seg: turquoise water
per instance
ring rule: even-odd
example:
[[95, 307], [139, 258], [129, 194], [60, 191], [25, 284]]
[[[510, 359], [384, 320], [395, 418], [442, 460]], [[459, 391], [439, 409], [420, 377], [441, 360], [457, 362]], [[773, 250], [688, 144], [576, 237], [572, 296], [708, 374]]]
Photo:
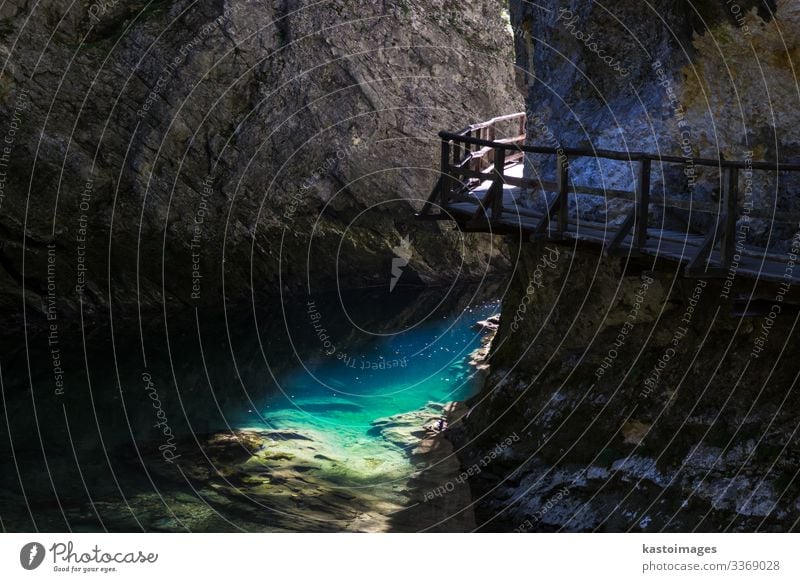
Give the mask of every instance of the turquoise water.
[[[3, 510], [3, 526], [18, 531], [44, 530], [63, 531], [67, 523], [75, 531], [185, 531], [390, 531], [407, 526], [403, 511], [414, 503], [417, 488], [434, 486], [418, 476], [426, 463], [433, 463], [433, 475], [459, 469], [455, 462], [425, 456], [423, 427], [442, 415], [442, 404], [470, 397], [479, 388], [468, 356], [481, 345], [481, 333], [471, 327], [499, 310], [494, 288], [483, 291], [437, 289], [379, 292], [370, 291], [320, 295], [311, 311], [305, 297], [270, 302], [259, 312], [204, 313], [198, 333], [196, 313], [188, 311], [170, 325], [170, 350], [165, 349], [161, 324], [146, 328], [147, 372], [155, 384], [180, 449], [178, 466], [164, 461], [159, 447], [164, 441], [153, 429], [153, 403], [142, 387], [142, 363], [136, 359], [142, 344], [137, 333], [120, 340], [116, 353], [130, 355], [118, 363], [103, 332], [89, 337], [89, 358], [78, 349], [64, 353], [65, 367], [77, 371], [88, 360], [95, 385], [113, 385], [121, 377], [126, 407], [119, 406], [116, 390], [94, 390], [76, 374], [70, 375], [68, 407], [72, 426], [63, 425], [62, 402], [40, 397], [38, 414], [51, 420], [40, 425], [48, 453], [48, 466], [43, 465], [41, 450], [16, 445], [19, 472], [0, 472], [0, 493], [13, 500]], [[6, 394], [26, 394], [25, 353], [4, 367]], [[20, 399], [5, 420], [19, 432], [31, 429], [32, 421], [19, 411], [27, 399]], [[46, 334], [32, 342], [41, 350], [35, 360], [50, 357]], [[39, 395], [53, 380], [46, 369], [35, 381]], [[127, 440], [127, 426], [134, 426], [135, 448]], [[25, 500], [36, 499], [36, 513], [28, 512]], [[102, 425], [103, 440], [91, 437], [95, 427]], [[80, 426], [86, 427], [81, 441], [73, 440]], [[23, 383], [13, 391], [9, 378], [18, 378]]]
[[322, 339], [305, 354], [298, 354], [299, 366], [279, 378], [279, 392], [269, 399], [260, 413], [267, 424], [276, 428], [296, 430], [311, 429], [337, 434], [340, 438], [363, 439], [377, 438], [369, 432], [374, 420], [419, 409], [431, 402], [443, 403], [469, 398], [475, 391], [474, 370], [468, 363], [469, 354], [480, 346], [481, 333], [472, 328], [475, 323], [497, 312], [499, 308], [495, 301], [466, 309], [458, 314], [430, 319], [396, 332], [376, 333], [355, 349], [340, 341], [325, 344]]

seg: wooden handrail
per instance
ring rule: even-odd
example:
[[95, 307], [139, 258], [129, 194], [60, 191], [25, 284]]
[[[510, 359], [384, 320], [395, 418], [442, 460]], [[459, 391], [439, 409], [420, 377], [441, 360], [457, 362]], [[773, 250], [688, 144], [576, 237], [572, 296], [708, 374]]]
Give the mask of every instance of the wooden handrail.
[[723, 168], [722, 183], [722, 202], [725, 214], [725, 222], [723, 226], [723, 231], [721, 243], [721, 258], [723, 265], [728, 266], [734, 254], [736, 227], [738, 216], [738, 168], [734, 167]]
[[568, 198], [569, 180], [568, 173], [569, 165], [567, 160], [561, 156], [557, 156], [556, 162], [557, 164], [557, 170], [556, 174], [557, 184], [558, 208], [558, 237], [562, 239], [567, 228], [568, 216]]
[[640, 159], [640, 163], [639, 173], [636, 186], [636, 231], [635, 242], [637, 250], [641, 251], [646, 245], [650, 198], [651, 166], [651, 160], [647, 158]]
[[[677, 196], [655, 196], [651, 193], [649, 199], [651, 205], [660, 206], [668, 206], [676, 209], [701, 213], [718, 213], [720, 209], [719, 203], [704, 202]], [[617, 199], [636, 202], [636, 192], [605, 187], [594, 187], [578, 184], [570, 184], [568, 188], [568, 194], [597, 196], [609, 199]], [[470, 159], [482, 158], [485, 154], [485, 149], [478, 152], [472, 152], [472, 158], [468, 156], [458, 164], [449, 166], [451, 176], [457, 175], [463, 178], [470, 178], [485, 181], [492, 179], [492, 165], [483, 171], [472, 170], [468, 166]], [[525, 188], [530, 188], [547, 192], [558, 192], [557, 182], [543, 180], [536, 178], [505, 176], [505, 184]], [[800, 214], [787, 212], [775, 211], [766, 212], [751, 208], [747, 213], [749, 217], [770, 220], [775, 223], [796, 224], [800, 221]], [[514, 156], [507, 156], [506, 161], [512, 160]]]
[[489, 119], [489, 120], [470, 125], [457, 132], [457, 135], [465, 135], [473, 131], [493, 126], [501, 122], [519, 118], [526, 118], [526, 113], [522, 112], [510, 114]]
[[[713, 159], [675, 156], [630, 151], [626, 152], [598, 149], [537, 146], [524, 143], [527, 118], [525, 113], [515, 113], [468, 126], [457, 133], [443, 131], [438, 134], [442, 141], [441, 176], [420, 216], [435, 220], [445, 220], [444, 214], [430, 215], [430, 209], [438, 196], [444, 208], [453, 200], [468, 201], [462, 194], [474, 188], [475, 181], [491, 183], [482, 199], [472, 198], [477, 203], [471, 219], [461, 227], [473, 230], [484, 230], [502, 226], [500, 222], [504, 212], [504, 186], [531, 187], [554, 193], [542, 218], [529, 231], [532, 239], [547, 238], [563, 239], [569, 227], [569, 195], [585, 195], [627, 199], [634, 203], [622, 224], [615, 228], [613, 236], [604, 243], [604, 252], [611, 254], [630, 253], [641, 254], [648, 250], [648, 221], [650, 206], [654, 204], [716, 214], [717, 219], [686, 267], [687, 274], [718, 277], [730, 267], [736, 252], [737, 221], [740, 216], [738, 190], [740, 170], [788, 172], [800, 171], [800, 164], [765, 161]], [[651, 175], [653, 162], [702, 166], [720, 168], [722, 189], [720, 202], [714, 205], [689, 199], [683, 198], [662, 196], [654, 199], [651, 195]], [[576, 158], [606, 159], [638, 164], [634, 192], [569, 184], [569, 162]], [[506, 175], [505, 166], [518, 160], [527, 153], [555, 156], [556, 168], [556, 182]], [[498, 123], [519, 120], [519, 126], [512, 129], [512, 137], [496, 139]], [[768, 218], [797, 223], [800, 215], [773, 212]], [[720, 242], [719, 266], [711, 266], [712, 249]], [[747, 208], [748, 217], [758, 217], [763, 214]], [[628, 252], [622, 245], [629, 235], [631, 240]], [[525, 210], [514, 210], [519, 217], [525, 215]], [[552, 220], [556, 222], [555, 233], [551, 225]]]
[[516, 145], [483, 139], [443, 131], [438, 134], [442, 140], [462, 142], [489, 148], [521, 151], [526, 153], [547, 154], [564, 154], [571, 157], [588, 157], [633, 162], [647, 159], [658, 162], [691, 164], [714, 167], [728, 167], [742, 169], [788, 171], [800, 171], [800, 164], [790, 164], [774, 161], [753, 161], [695, 158], [671, 156], [641, 152], [626, 152], [589, 148], [558, 148], [543, 146], [533, 146], [525, 144]]

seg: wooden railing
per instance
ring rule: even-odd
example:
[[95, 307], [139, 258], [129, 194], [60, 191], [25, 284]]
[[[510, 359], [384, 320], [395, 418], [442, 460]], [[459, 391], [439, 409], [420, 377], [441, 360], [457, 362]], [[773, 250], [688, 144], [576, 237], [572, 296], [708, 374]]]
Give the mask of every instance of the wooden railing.
[[[445, 203], [449, 203], [453, 192], [459, 189], [468, 189], [471, 180], [487, 180], [487, 171], [491, 173], [494, 167], [502, 167], [508, 162], [521, 158], [523, 154], [519, 147], [523, 145], [526, 138], [526, 114], [522, 112], [494, 118], [468, 126], [461, 130], [452, 134], [456, 139], [442, 139], [441, 154], [441, 163], [442, 171], [430, 199], [418, 216], [422, 218], [430, 216], [434, 195], [446, 193]], [[511, 136], [498, 138], [498, 130], [504, 124], [514, 129]], [[509, 146], [513, 152], [506, 157], [506, 149], [495, 147], [502, 145]]]
[[[473, 218], [485, 217], [495, 224], [503, 215], [503, 185], [509, 185], [556, 193], [534, 233], [536, 237], [561, 238], [567, 228], [569, 217], [568, 198], [570, 194], [628, 199], [634, 203], [621, 225], [614, 228], [614, 235], [605, 250], [610, 254], [643, 250], [648, 238], [648, 218], [651, 204], [656, 203], [666, 207], [709, 213], [718, 218], [706, 234], [700, 249], [687, 266], [687, 272], [702, 268], [704, 275], [709, 273], [707, 262], [716, 242], [720, 242], [720, 270], [728, 269], [733, 255], [736, 239], [736, 224], [741, 212], [738, 189], [740, 171], [799, 172], [800, 165], [774, 162], [679, 157], [641, 152], [624, 152], [587, 148], [559, 148], [525, 144], [526, 117], [524, 113], [515, 113], [470, 126], [458, 132], [441, 132], [441, 171], [440, 178], [418, 217], [422, 219], [440, 220], [449, 219], [444, 212], [432, 213], [434, 206], [445, 208], [453, 202], [468, 200], [479, 203]], [[655, 200], [651, 195], [651, 178], [653, 162], [663, 165], [675, 165], [716, 168], [720, 171], [721, 195], [718, 203], [698, 202], [689, 197], [662, 197]], [[569, 162], [579, 158], [591, 158], [626, 162], [637, 168], [633, 191], [598, 188], [570, 183]], [[505, 172], [507, 165], [523, 158], [526, 154], [541, 154], [555, 157], [556, 182], [549, 182], [534, 178], [509, 176]], [[800, 215], [774, 212], [766, 213], [750, 210], [749, 216], [778, 222], [799, 223]], [[474, 185], [491, 180], [491, 185], [483, 199], [469, 198], [469, 192]], [[497, 138], [499, 124], [509, 124], [516, 129], [510, 136]], [[631, 234], [633, 239], [632, 248], [623, 250], [621, 244]], [[550, 225], [554, 219], [556, 223], [555, 233]], [[525, 209], [515, 209], [520, 214], [525, 216]]]

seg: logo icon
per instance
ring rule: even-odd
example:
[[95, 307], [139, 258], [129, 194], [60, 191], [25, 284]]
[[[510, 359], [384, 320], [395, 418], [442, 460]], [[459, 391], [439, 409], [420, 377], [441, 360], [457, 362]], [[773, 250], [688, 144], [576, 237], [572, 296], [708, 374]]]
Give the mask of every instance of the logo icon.
[[413, 254], [413, 251], [411, 247], [411, 242], [409, 236], [405, 236], [400, 239], [400, 244], [392, 249], [395, 255], [392, 261], [391, 277], [389, 291], [392, 292], [403, 272], [401, 268], [406, 267]]
[[42, 544], [35, 542], [24, 544], [20, 552], [20, 562], [23, 568], [27, 570], [33, 570], [40, 566], [45, 557], [45, 549]]

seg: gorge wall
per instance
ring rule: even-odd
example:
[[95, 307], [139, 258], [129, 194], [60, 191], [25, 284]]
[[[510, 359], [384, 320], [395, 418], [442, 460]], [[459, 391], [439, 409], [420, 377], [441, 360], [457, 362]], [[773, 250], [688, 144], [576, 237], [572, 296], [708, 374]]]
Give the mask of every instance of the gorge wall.
[[58, 312], [77, 312], [79, 299], [88, 313], [111, 303], [148, 309], [163, 303], [201, 306], [249, 298], [250, 292], [383, 284], [400, 238], [410, 237], [413, 250], [406, 280], [433, 283], [482, 274], [498, 251], [484, 240], [442, 232], [435, 224], [415, 225], [412, 212], [428, 195], [438, 175], [437, 131], [522, 108], [513, 84], [513, 58], [504, 3], [492, 0], [471, 3], [406, 1], [388, 4], [363, 1], [304, 2], [251, 0], [46, 2], [15, 0], [0, 6], [0, 56], [4, 64], [0, 87], [4, 145], [0, 264], [0, 311], [20, 314], [23, 300], [32, 314], [46, 310], [49, 290], [56, 288]]
[[[613, 2], [601, 7], [594, 3], [511, 3], [520, 88], [526, 96], [531, 141], [558, 147], [587, 147], [628, 152], [647, 152], [686, 158], [690, 157], [789, 161], [798, 159], [798, 125], [794, 117], [799, 93], [792, 62], [800, 43], [797, 30], [800, 13], [793, 2], [687, 2], [676, 0], [649, 7], [633, 2]], [[800, 186], [793, 174], [752, 172], [753, 205], [762, 218], [751, 222], [747, 237], [752, 243], [785, 251], [798, 226], [781, 215], [799, 210], [797, 198], [791, 194]], [[663, 196], [691, 198], [695, 204], [717, 204], [720, 196], [720, 171], [686, 162], [681, 164], [653, 164], [651, 194], [657, 199]], [[577, 183], [630, 191], [636, 172], [636, 164], [587, 158], [570, 160], [571, 175]], [[701, 229], [711, 219], [703, 212], [664, 211], [652, 207], [652, 219], [673, 228]], [[582, 210], [621, 221], [621, 201], [588, 198], [581, 201]], [[527, 171], [552, 175], [554, 165], [532, 156]]]
[[[276, 378], [322, 347], [304, 307], [308, 296], [330, 298], [322, 324], [343, 354], [375, 340], [357, 325], [402, 327], [420, 314], [391, 315], [390, 299], [426, 309], [465, 309], [435, 285], [479, 278], [502, 261], [501, 249], [487, 237], [463, 236], [448, 226], [413, 218], [439, 176], [439, 131], [522, 109], [522, 100], [514, 85], [512, 38], [504, 2], [330, 0], [326, 2], [253, 0], [13, 1], [0, 5], [0, 312], [0, 383], [2, 388], [0, 458], [10, 468], [13, 455], [25, 460], [21, 479], [8, 471], [0, 482], [0, 498], [24, 482], [30, 499], [46, 508], [62, 493], [80, 497], [83, 478], [74, 451], [91, 467], [116, 464], [120, 446], [152, 446], [158, 463], [162, 444], [257, 419], [269, 396], [279, 393]], [[409, 262], [392, 297], [388, 295], [393, 260], [400, 256]], [[342, 299], [341, 289], [371, 287], [377, 295], [357, 293]], [[42, 469], [56, 476], [57, 486], [39, 477]], [[92, 481], [113, 486], [107, 475]]]
[[[797, 294], [787, 286], [684, 278], [680, 265], [627, 258], [609, 258], [581, 246], [525, 243], [510, 250], [520, 254], [490, 357], [491, 373], [481, 394], [473, 398], [461, 454], [465, 466], [491, 458], [471, 480], [479, 529], [505, 531], [656, 531], [791, 530], [800, 516], [797, 427]], [[529, 142], [672, 154], [737, 157], [750, 150], [756, 159], [797, 160], [797, 92], [791, 64], [798, 53], [797, 8], [793, 3], [669, 2], [657, 5], [622, 1], [606, 3], [511, 2], [518, 65], [528, 71], [517, 78], [529, 111]], [[698, 176], [693, 193], [684, 167], [654, 176], [655, 192], [714, 200], [719, 191], [714, 176]], [[598, 187], [631, 184], [631, 169], [621, 164], [569, 162], [575, 180]], [[754, 194], [767, 209], [796, 210], [791, 184], [773, 175], [754, 179]], [[765, 222], [761, 231], [754, 223], [750, 237], [775, 237], [771, 244], [778, 252], [797, 253], [796, 224], [773, 230]], [[531, 171], [551, 171], [541, 160], [531, 160]], [[702, 217], [675, 216], [689, 226]], [[512, 446], [502, 447], [511, 434], [521, 437]], [[750, 316], [737, 317], [737, 300]]]

